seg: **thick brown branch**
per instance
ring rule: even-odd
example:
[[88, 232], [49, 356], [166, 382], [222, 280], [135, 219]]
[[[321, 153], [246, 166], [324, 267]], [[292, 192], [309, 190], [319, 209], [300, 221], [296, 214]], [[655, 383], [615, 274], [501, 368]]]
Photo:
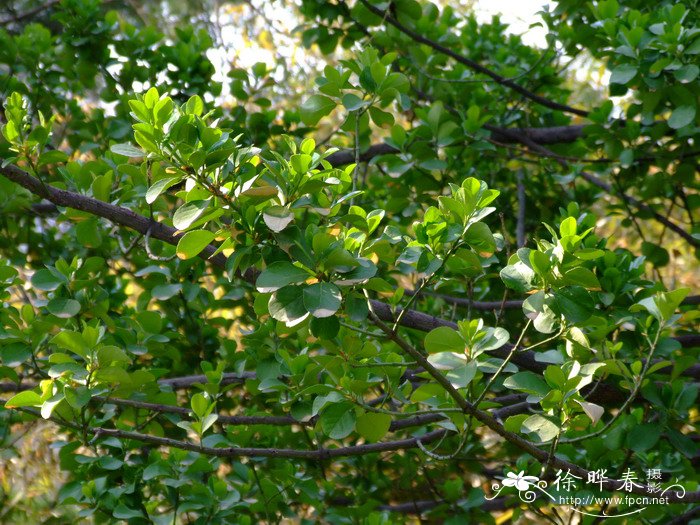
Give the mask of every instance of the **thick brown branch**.
[[[496, 310], [500, 308], [511, 309], [522, 308], [524, 300], [520, 299], [508, 300], [504, 302], [500, 301], [481, 301], [471, 300], [467, 298], [426, 291], [421, 291], [421, 295], [433, 297], [440, 299], [449, 304], [453, 304], [459, 306], [469, 307], [475, 310]], [[680, 305], [685, 306], [696, 305], [700, 304], [700, 295], [687, 296]], [[416, 292], [412, 290], [406, 290], [405, 295], [411, 295]], [[676, 338], [680, 341], [686, 336], [681, 336]]]
[[[175, 390], [188, 388], [195, 384], [200, 383], [204, 384], [208, 382], [207, 376], [203, 375], [194, 375], [171, 378], [167, 378], [158, 380], [159, 385], [168, 386]], [[244, 372], [240, 374], [236, 373], [224, 373], [222, 379], [221, 385], [237, 384], [245, 382], [247, 380], [252, 380], [256, 379], [256, 374], [253, 372]]]
[[[583, 136], [584, 125], [573, 125], [569, 126], [563, 126], [536, 128], [517, 128], [513, 130], [519, 134], [526, 136], [538, 144], [554, 144], [574, 142]], [[378, 156], [387, 154], [398, 153], [397, 149], [386, 143], [372, 145], [360, 154], [360, 162], [367, 162]], [[509, 128], [486, 125], [485, 128], [489, 130], [493, 139], [501, 143], [521, 143], [509, 133]], [[326, 158], [334, 166], [342, 166], [355, 162], [354, 150], [350, 149], [336, 152]]]
[[[296, 420], [291, 416], [232, 416], [218, 414], [217, 422], [230, 425], [260, 425], [283, 426], [295, 425], [313, 427], [317, 421], [316, 417], [303, 421]], [[152, 403], [120, 398], [106, 398], [99, 396], [94, 399], [105, 403], [162, 413], [171, 413], [189, 417], [191, 412], [188, 408], [177, 406]], [[436, 413], [434, 414], [424, 414], [393, 421], [388, 429], [392, 432], [407, 428], [425, 425], [447, 419], [444, 414]]]
[[[183, 234], [177, 233], [176, 229], [151, 220], [126, 208], [48, 185], [13, 165], [0, 166], [0, 174], [22, 186], [31, 192], [49, 201], [58, 206], [63, 206], [87, 212], [138, 232], [145, 235], [150, 229], [150, 237], [175, 245]], [[210, 244], [200, 253], [200, 257], [219, 267], [224, 267], [226, 259], [223, 254], [212, 255], [217, 248]], [[0, 163], [5, 161], [1, 158]]]

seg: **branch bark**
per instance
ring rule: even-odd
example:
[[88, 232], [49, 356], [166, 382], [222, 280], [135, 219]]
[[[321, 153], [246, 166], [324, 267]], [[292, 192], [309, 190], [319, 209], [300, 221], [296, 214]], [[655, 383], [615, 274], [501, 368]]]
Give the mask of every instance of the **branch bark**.
[[[513, 128], [514, 132], [527, 137], [539, 144], [554, 144], [574, 142], [583, 136], [584, 125], [547, 127], [537, 128]], [[386, 143], [373, 144], [359, 155], [361, 162], [367, 162], [377, 156], [395, 153], [400, 151]], [[505, 128], [488, 125], [483, 126], [491, 132], [491, 138], [499, 142], [507, 144], [519, 143], [510, 132], [510, 128]], [[354, 150], [348, 149], [339, 151], [328, 156], [326, 160], [334, 166], [342, 166], [355, 162]]]
[[[84, 428], [76, 423], [51, 416], [49, 420], [64, 428], [69, 428], [78, 432], [93, 436], [97, 439], [104, 437], [113, 437], [137, 441], [167, 448], [173, 448], [195, 452], [210, 456], [229, 458], [254, 457], [265, 458], [285, 458], [292, 459], [325, 460], [336, 458], [358, 456], [374, 453], [412, 449], [418, 447], [418, 440], [424, 445], [436, 441], [450, 432], [442, 429], [427, 433], [421, 436], [392, 441], [334, 448], [321, 448], [314, 450], [248, 447], [209, 447], [175, 439], [155, 436], [129, 431], [99, 427], [90, 427]], [[35, 416], [41, 417], [37, 411], [30, 409], [17, 409]]]

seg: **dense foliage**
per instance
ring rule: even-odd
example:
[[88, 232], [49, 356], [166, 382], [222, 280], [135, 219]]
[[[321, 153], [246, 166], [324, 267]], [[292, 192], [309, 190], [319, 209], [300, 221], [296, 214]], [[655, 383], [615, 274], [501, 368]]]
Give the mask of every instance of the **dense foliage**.
[[[602, 515], [626, 515], [629, 523], [686, 523], [698, 515], [698, 296], [693, 294], [700, 243], [697, 148], [700, 140], [700, 10], [697, 1], [563, 0], [541, 15], [547, 27], [546, 49], [526, 45], [497, 20], [480, 24], [470, 8], [420, 0], [204, 3], [63, 0], [43, 2], [17, 1], [0, 13], [0, 95], [3, 99], [0, 180], [0, 438], [3, 462], [26, 463], [30, 436], [55, 468], [48, 489], [27, 489], [10, 467], [0, 467], [0, 513], [7, 522], [249, 523], [294, 520], [305, 523], [403, 523], [419, 515], [431, 522], [593, 523]], [[244, 45], [258, 45], [266, 60], [249, 65], [233, 59], [222, 28], [242, 31]], [[595, 503], [592, 495], [667, 496], [666, 504]], [[266, 18], [280, 9], [294, 30]], [[302, 63], [289, 54], [292, 46], [304, 46]]]

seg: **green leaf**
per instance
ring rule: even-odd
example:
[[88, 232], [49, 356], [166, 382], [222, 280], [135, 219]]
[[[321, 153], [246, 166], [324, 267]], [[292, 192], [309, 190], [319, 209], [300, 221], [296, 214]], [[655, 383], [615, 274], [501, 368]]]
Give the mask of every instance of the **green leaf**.
[[89, 389], [83, 386], [79, 386], [75, 389], [66, 387], [64, 390], [64, 395], [67, 402], [72, 408], [76, 409], [80, 409], [88, 404], [91, 398], [91, 394]]
[[203, 418], [201, 423], [201, 427], [200, 434], [204, 434], [218, 419], [218, 414], [209, 414]]
[[654, 296], [643, 299], [637, 303], [639, 306], [633, 307], [633, 310], [639, 309], [640, 306], [645, 308], [651, 314], [661, 323], [665, 323], [669, 321], [678, 307], [691, 290], [688, 288], [682, 288], [670, 292], [658, 293]]
[[267, 226], [274, 232], [279, 232], [283, 230], [291, 223], [294, 218], [294, 214], [288, 209], [282, 206], [272, 206], [265, 209], [263, 213], [263, 219]]
[[372, 120], [375, 124], [381, 127], [388, 127], [394, 125], [394, 118], [392, 114], [388, 112], [382, 110], [372, 105], [369, 109], [369, 113]]
[[192, 115], [201, 116], [204, 110], [204, 105], [202, 99], [198, 95], [194, 95], [190, 97], [185, 105], [185, 112]]
[[696, 107], [691, 105], [684, 105], [676, 108], [669, 119], [667, 124], [673, 129], [679, 129], [688, 125], [694, 121], [696, 113]]
[[581, 267], [575, 267], [564, 273], [560, 283], [562, 285], [575, 285], [584, 287], [590, 289], [600, 289], [600, 284], [597, 278], [593, 272], [587, 268]]
[[487, 225], [481, 222], [477, 222], [469, 227], [464, 237], [465, 242], [483, 257], [487, 257], [493, 254], [496, 249], [496, 244], [495, 239], [491, 231]]
[[39, 158], [38, 165], [40, 167], [47, 165], [54, 164], [64, 163], [68, 160], [68, 156], [65, 152], [58, 150], [50, 150], [41, 154]]
[[480, 258], [472, 250], [466, 249], [458, 249], [456, 253], [451, 257], [447, 259], [446, 265], [450, 272], [460, 274], [468, 278], [473, 278], [483, 273], [483, 269]]
[[682, 83], [688, 83], [693, 81], [697, 78], [700, 73], [700, 67], [695, 64], [687, 64], [674, 71], [674, 75], [677, 80]]
[[596, 404], [584, 401], [576, 400], [586, 414], [591, 420], [592, 424], [595, 425], [600, 419], [604, 413], [604, 408]]
[[7, 408], [24, 407], [32, 406], [33, 407], [41, 405], [41, 396], [33, 391], [24, 391], [17, 394], [12, 397], [3, 405]]
[[97, 359], [100, 367], [106, 367], [115, 364], [127, 364], [131, 363], [131, 358], [119, 347], [112, 345], [105, 346], [102, 346], [97, 352]]
[[80, 356], [86, 360], [88, 356], [91, 348], [80, 333], [69, 330], [63, 330], [53, 337], [50, 342], [62, 349], [70, 351]]
[[190, 201], [177, 209], [173, 216], [173, 226], [179, 230], [185, 230], [200, 217], [207, 208], [210, 202], [206, 200], [198, 200], [196, 201]]
[[558, 321], [558, 317], [552, 308], [552, 304], [554, 301], [553, 295], [546, 295], [543, 291], [539, 291], [524, 300], [523, 305], [523, 311], [527, 317], [533, 321], [533, 326], [542, 333], [549, 333], [553, 332]]
[[529, 417], [523, 422], [521, 430], [522, 432], [535, 435], [542, 443], [552, 440], [560, 433], [560, 427], [558, 421], [553, 417], [548, 417], [536, 414]]
[[43, 402], [40, 409], [41, 415], [44, 419], [49, 419], [57, 406], [65, 399], [64, 395], [61, 391], [60, 393], [56, 394]]
[[[369, 260], [360, 258], [362, 259], [353, 259], [355, 263], [359, 263], [359, 266], [358, 266], [349, 272], [342, 274], [342, 277], [334, 280], [334, 284], [341, 286], [350, 286], [356, 284], [363, 283], [374, 277], [377, 271], [377, 266]], [[326, 259], [325, 264], [333, 261]]]
[[321, 339], [331, 340], [338, 335], [340, 328], [340, 323], [337, 316], [333, 315], [333, 316], [322, 318], [313, 318], [310, 323], [310, 328], [313, 335]]
[[112, 471], [120, 469], [124, 464], [124, 462], [115, 457], [107, 456], [103, 456], [98, 459], [97, 463], [99, 467], [105, 470]]
[[566, 318], [570, 323], [581, 323], [590, 318], [593, 313], [595, 308], [595, 304], [591, 294], [581, 287], [577, 286], [571, 286], [557, 290], [554, 294], [554, 301], [552, 305], [555, 310]]
[[182, 284], [176, 283], [170, 284], [164, 284], [155, 286], [151, 291], [151, 296], [156, 299], [161, 300], [167, 300], [171, 298], [177, 294], [182, 290]]
[[530, 292], [534, 287], [535, 272], [528, 266], [520, 261], [505, 267], [500, 271], [500, 276], [506, 286], [518, 292], [523, 293]]
[[173, 177], [171, 178], [164, 178], [159, 180], [152, 185], [147, 191], [145, 199], [148, 204], [152, 204], [160, 195], [170, 187], [176, 184], [182, 180], [182, 177]]
[[667, 265], [670, 261], [670, 257], [668, 251], [664, 248], [656, 244], [644, 241], [642, 244], [642, 253], [650, 263], [652, 263], [654, 267], [659, 268]]
[[560, 226], [559, 230], [562, 237], [575, 235], [577, 230], [577, 222], [575, 218], [571, 217], [567, 217], [567, 218], [563, 220]]
[[628, 448], [638, 453], [643, 453], [655, 446], [660, 437], [664, 426], [657, 423], [646, 423], [648, 424], [636, 425], [627, 432], [626, 443]]
[[141, 510], [139, 510], [128, 508], [124, 503], [119, 503], [115, 508], [113, 512], [113, 517], [118, 519], [125, 520], [136, 518], [145, 518]]
[[505, 388], [526, 392], [526, 393], [543, 397], [549, 393], [551, 389], [541, 376], [529, 371], [525, 371], [516, 373], [506, 379], [503, 384]]
[[256, 287], [259, 292], [264, 293], [269, 293], [291, 284], [301, 284], [314, 275], [288, 262], [279, 261], [271, 264], [259, 275], [256, 281]]
[[132, 111], [132, 116], [137, 120], [144, 123], [149, 123], [152, 119], [151, 114], [148, 110], [146, 106], [143, 102], [136, 100], [129, 100], [128, 102], [130, 107]]
[[356, 95], [351, 93], [346, 93], [342, 99], [342, 103], [345, 108], [350, 111], [354, 111], [363, 107], [366, 105], [361, 98]]
[[474, 360], [468, 361], [466, 356], [462, 353], [448, 352], [439, 352], [428, 356], [428, 361], [438, 370], [446, 371], [446, 377], [450, 382], [454, 388], [466, 388], [475, 376], [477, 369], [477, 362]]
[[33, 287], [43, 291], [53, 291], [66, 282], [65, 278], [61, 279], [53, 272], [47, 269], [40, 269], [33, 274], [31, 281]]
[[366, 298], [362, 295], [355, 292], [350, 292], [345, 299], [345, 312], [352, 321], [361, 322], [365, 320], [369, 313], [369, 309]]
[[637, 72], [637, 67], [631, 64], [623, 64], [612, 70], [610, 80], [610, 84], [620, 84], [625, 85], [636, 76]]
[[295, 172], [300, 175], [307, 173], [311, 164], [312, 158], [310, 155], [304, 154], [295, 154], [290, 158], [290, 163]]
[[303, 292], [303, 287], [291, 285], [282, 288], [273, 293], [268, 302], [268, 309], [271, 316], [275, 319], [279, 321], [285, 322], [287, 326], [293, 326], [303, 321], [308, 315], [308, 311], [304, 305]]
[[181, 259], [188, 259], [196, 256], [210, 244], [214, 240], [215, 236], [212, 232], [205, 230], [194, 230], [185, 234], [178, 242], [176, 250], [177, 256]]
[[321, 427], [324, 433], [332, 439], [342, 439], [348, 436], [355, 429], [356, 417], [353, 404], [348, 402], [341, 402], [332, 404], [326, 407], [321, 414], [320, 419]]
[[574, 252], [574, 256], [582, 260], [594, 260], [604, 256], [605, 252], [603, 250], [590, 248], [584, 248]]
[[198, 419], [202, 419], [206, 414], [210, 403], [205, 396], [201, 393], [197, 393], [192, 396], [191, 403], [191, 407], [193, 412]]
[[442, 326], [434, 329], [425, 336], [424, 342], [424, 346], [427, 352], [431, 353], [448, 352], [460, 352], [464, 355], [466, 348], [466, 342], [458, 332], [451, 328]]
[[666, 432], [670, 443], [674, 448], [683, 454], [689, 459], [695, 458], [700, 450], [700, 447], [694, 442], [692, 438], [687, 435], [683, 434], [677, 430], [669, 427]]
[[336, 107], [336, 103], [331, 99], [323, 95], [313, 95], [303, 103], [300, 108], [300, 114], [302, 121], [308, 125], [316, 125], [321, 118], [327, 115]]
[[507, 431], [516, 433], [521, 431], [522, 425], [529, 416], [525, 414], [516, 414], [518, 415], [508, 417], [504, 423], [504, 427]]
[[382, 439], [388, 432], [391, 424], [391, 416], [388, 414], [369, 412], [357, 417], [356, 428], [357, 432], [369, 442], [376, 442]]
[[157, 102], [154, 108], [155, 123], [161, 126], [167, 122], [172, 115], [174, 107], [173, 103], [170, 97], [165, 97]]
[[485, 351], [497, 349], [501, 347], [508, 342], [510, 336], [508, 331], [502, 328], [499, 327], [495, 328], [488, 328], [482, 338], [473, 343], [471, 350], [471, 356], [474, 357]]
[[299, 148], [302, 153], [309, 155], [313, 155], [316, 145], [315, 140], [311, 138], [307, 138], [302, 141], [302, 142]]
[[339, 289], [334, 284], [325, 282], [318, 282], [304, 289], [303, 294], [303, 300], [305, 308], [315, 317], [320, 318], [328, 317], [334, 314], [340, 308], [341, 302], [341, 294]]
[[50, 313], [60, 318], [69, 318], [77, 315], [80, 311], [81, 307], [79, 302], [73, 299], [63, 298], [55, 298], [48, 301], [47, 308]]
[[535, 271], [540, 277], [547, 278], [549, 275], [550, 270], [552, 266], [552, 263], [549, 256], [544, 253], [537, 250], [531, 250], [530, 253], [530, 262], [532, 267]]
[[110, 147], [111, 151], [116, 154], [132, 158], [137, 158], [144, 157], [145, 153], [141, 150], [128, 143], [124, 143], [122, 144], [115, 144]]

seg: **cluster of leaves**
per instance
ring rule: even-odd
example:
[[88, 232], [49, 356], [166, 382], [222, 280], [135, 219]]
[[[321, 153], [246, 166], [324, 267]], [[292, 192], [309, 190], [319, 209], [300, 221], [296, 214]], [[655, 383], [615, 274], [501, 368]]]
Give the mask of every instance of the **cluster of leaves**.
[[[615, 126], [610, 120], [614, 103], [607, 101], [589, 115], [594, 125], [588, 126], [588, 142], [602, 148], [608, 157], [619, 160], [620, 168], [614, 178], [622, 191], [634, 188], [642, 198], [649, 200], [661, 197], [678, 202], [686, 209], [692, 223], [700, 202], [697, 198], [697, 177], [695, 171], [696, 142], [700, 126], [698, 91], [700, 87], [700, 18], [695, 2], [660, 2], [653, 6], [642, 3], [607, 0], [594, 5], [574, 6], [575, 2], [562, 1], [547, 19], [551, 26], [556, 25], [559, 37], [570, 54], [584, 49], [593, 56], [605, 61], [610, 72], [610, 96], [626, 96], [625, 126]], [[669, 251], [658, 243], [645, 241], [642, 246], [644, 254], [656, 268], [669, 265]]]

